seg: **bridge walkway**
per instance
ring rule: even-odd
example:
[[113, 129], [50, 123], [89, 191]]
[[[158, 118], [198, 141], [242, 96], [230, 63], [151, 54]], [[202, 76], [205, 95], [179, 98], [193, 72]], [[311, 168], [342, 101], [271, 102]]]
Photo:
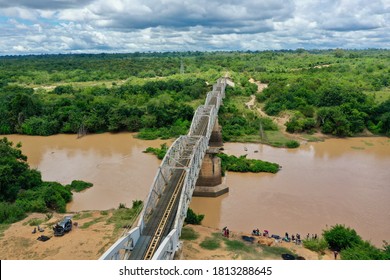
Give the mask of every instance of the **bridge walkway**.
[[[179, 194], [180, 194], [183, 186], [185, 173], [184, 168], [188, 166], [193, 146], [187, 145], [177, 165], [178, 169], [173, 170], [172, 174], [162, 195], [156, 206], [155, 213], [146, 223], [139, 240], [132, 251], [129, 257], [130, 260], [150, 259], [155, 251], [159, 246], [161, 242], [170, 232], [174, 222], [180, 198]], [[193, 134], [193, 137], [206, 136], [208, 125], [208, 117], [205, 116], [200, 118], [199, 124]], [[165, 224], [161, 228], [161, 222], [165, 220]], [[157, 233], [158, 238], [155, 238]]]
[[209, 141], [218, 116], [218, 110], [225, 96], [226, 78], [220, 78], [212, 91], [207, 94], [205, 105], [199, 106], [194, 115], [189, 133], [178, 138], [170, 147], [159, 168], [152, 184], [150, 192], [137, 226], [133, 228], [125, 235], [120, 238], [104, 253], [100, 259], [128, 259], [132, 260], [169, 259], [173, 258], [177, 246], [188, 207], [202, 164], [203, 158], [208, 148]]

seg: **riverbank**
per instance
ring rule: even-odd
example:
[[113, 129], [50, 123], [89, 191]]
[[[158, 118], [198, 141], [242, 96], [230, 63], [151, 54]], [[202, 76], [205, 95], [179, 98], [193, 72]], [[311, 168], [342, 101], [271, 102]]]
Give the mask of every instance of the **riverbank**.
[[[61, 237], [54, 237], [52, 227], [54, 223], [62, 218], [65, 214], [55, 214], [49, 220], [45, 214], [33, 213], [23, 220], [13, 224], [0, 234], [0, 259], [5, 260], [97, 260], [121, 235], [125, 230], [115, 230], [114, 224], [109, 222], [115, 210], [106, 211], [83, 211], [78, 214], [77, 225], [68, 233]], [[289, 252], [303, 257], [308, 260], [331, 259], [332, 255], [330, 251], [323, 255], [319, 255], [299, 245], [287, 243], [277, 243], [272, 239], [262, 240], [271, 246], [258, 244], [257, 240], [252, 244], [241, 240], [241, 236], [250, 234], [232, 231], [229, 239], [235, 246], [232, 250], [231, 243], [225, 243], [227, 239], [222, 237], [221, 230], [204, 226], [186, 225], [185, 230], [193, 230], [198, 237], [194, 240], [183, 240], [182, 249], [177, 256], [178, 259], [187, 260], [217, 260], [223, 259], [227, 260], [242, 259], [281, 259], [281, 253]], [[202, 248], [201, 243], [212, 238], [219, 240], [220, 246], [212, 250]], [[46, 231], [33, 234], [32, 231], [36, 226], [29, 225], [36, 220], [42, 220], [40, 226]], [[51, 238], [44, 242], [36, 239], [43, 234]], [[75, 216], [75, 213], [68, 213]]]
[[[94, 260], [99, 258], [104, 251], [108, 249], [119, 236], [115, 230], [114, 224], [107, 222], [112, 215], [113, 211], [107, 211], [107, 215], [99, 211], [87, 211], [81, 213], [81, 218], [77, 220], [78, 226], [74, 226], [70, 232], [60, 237], [55, 237], [52, 228], [55, 223], [65, 216], [64, 214], [55, 214], [49, 220], [45, 214], [35, 213], [31, 214], [25, 219], [13, 224], [1, 234], [0, 241], [0, 259], [5, 260]], [[36, 226], [29, 225], [35, 220], [41, 220], [40, 227], [44, 228], [44, 232], [31, 233]], [[36, 239], [42, 235], [49, 237], [51, 239], [43, 242]]]
[[[183, 229], [182, 233], [183, 237], [187, 235], [192, 237], [188, 239], [196, 238], [192, 240], [184, 240], [182, 248], [176, 259], [191, 260], [282, 260], [282, 254], [290, 254], [301, 257], [306, 260], [329, 260], [333, 259], [333, 253], [327, 249], [323, 255], [304, 248], [302, 244], [298, 245], [290, 242], [277, 242], [272, 238], [251, 236], [249, 232], [242, 232], [230, 231], [229, 238], [223, 237], [221, 230], [204, 226], [194, 225], [186, 225]], [[253, 237], [253, 242], [244, 241], [242, 236]]]

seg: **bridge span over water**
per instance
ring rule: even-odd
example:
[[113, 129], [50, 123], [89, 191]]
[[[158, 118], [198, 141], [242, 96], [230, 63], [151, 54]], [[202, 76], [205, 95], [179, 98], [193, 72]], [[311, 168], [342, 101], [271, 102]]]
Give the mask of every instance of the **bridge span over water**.
[[179, 239], [182, 228], [201, 168], [203, 159], [208, 149], [211, 136], [214, 128], [217, 124], [218, 112], [225, 94], [227, 78], [220, 78], [213, 86], [213, 90], [207, 94], [205, 104], [198, 107], [194, 115], [188, 135], [178, 137], [171, 146], [158, 169], [140, 217], [137, 226], [129, 231], [114, 244], [101, 256], [100, 260], [148, 260], [173, 259], [175, 253], [179, 246]]

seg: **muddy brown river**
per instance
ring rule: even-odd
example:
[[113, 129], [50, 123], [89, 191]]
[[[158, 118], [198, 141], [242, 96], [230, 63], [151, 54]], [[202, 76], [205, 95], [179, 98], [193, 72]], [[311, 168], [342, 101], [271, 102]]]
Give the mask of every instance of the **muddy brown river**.
[[[390, 241], [390, 139], [382, 137], [372, 138], [331, 139], [324, 142], [302, 144], [300, 148], [292, 150], [274, 148], [259, 144], [225, 143], [225, 152], [239, 156], [245, 154], [249, 157], [275, 162], [283, 166], [278, 174], [244, 174], [228, 172], [227, 177], [230, 192], [218, 198], [193, 198], [190, 206], [195, 212], [205, 214], [203, 225], [218, 228], [228, 226], [231, 230], [250, 233], [254, 228], [267, 229], [272, 234], [284, 235], [286, 231], [292, 234], [299, 233], [303, 236], [314, 233], [320, 234], [322, 230], [338, 223], [354, 228], [362, 237], [378, 246], [382, 246], [382, 240]], [[15, 142], [21, 141], [23, 145], [22, 150], [27, 156], [31, 166], [41, 171], [43, 179], [49, 181], [56, 181], [66, 184], [76, 179], [88, 181], [94, 183], [93, 187], [81, 193], [74, 194], [72, 203], [68, 205], [68, 211], [99, 210], [117, 207], [121, 203], [131, 206], [132, 201], [137, 199], [145, 200], [160, 162], [152, 155], [141, 153], [149, 146], [157, 147], [168, 140], [147, 141], [136, 139], [131, 133], [106, 134], [89, 135], [80, 139], [73, 135], [58, 135], [47, 137], [12, 135], [6, 137]]]

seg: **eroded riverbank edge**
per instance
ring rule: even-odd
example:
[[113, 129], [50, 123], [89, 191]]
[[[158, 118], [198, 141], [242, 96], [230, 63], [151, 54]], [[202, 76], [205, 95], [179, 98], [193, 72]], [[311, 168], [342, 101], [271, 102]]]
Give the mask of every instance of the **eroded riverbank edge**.
[[[115, 231], [113, 223], [108, 223], [114, 209], [105, 211], [83, 211], [79, 213], [72, 213], [62, 214], [54, 213], [53, 217], [40, 224], [46, 231], [32, 234], [33, 226], [29, 225], [29, 221], [36, 219], [46, 220], [46, 214], [33, 213], [23, 220], [13, 224], [7, 229], [3, 231], [0, 237], [0, 258], [4, 260], [96, 260], [127, 230]], [[228, 241], [240, 241], [246, 245], [239, 250], [231, 250], [225, 243], [226, 238], [222, 237], [221, 230], [199, 225], [186, 225], [185, 227], [193, 229], [198, 236], [195, 240], [183, 240], [181, 249], [175, 259], [188, 260], [235, 260], [258, 259], [273, 260], [282, 259], [280, 252], [287, 250], [308, 260], [332, 259], [332, 252], [327, 251], [324, 255], [320, 255], [305, 248], [301, 245], [296, 245], [292, 243], [276, 243], [270, 239], [271, 245], [269, 250], [264, 250], [264, 245], [259, 245], [256, 240], [253, 244], [242, 241], [241, 236], [250, 234], [232, 231]], [[51, 227], [54, 222], [66, 215], [75, 215], [80, 213], [82, 218], [77, 220], [78, 226], [73, 228], [70, 232], [61, 237], [54, 237]], [[220, 235], [221, 246], [213, 250], [204, 249], [199, 245], [206, 239], [214, 238]], [[40, 235], [45, 235], [51, 238], [44, 242], [37, 240]]]

